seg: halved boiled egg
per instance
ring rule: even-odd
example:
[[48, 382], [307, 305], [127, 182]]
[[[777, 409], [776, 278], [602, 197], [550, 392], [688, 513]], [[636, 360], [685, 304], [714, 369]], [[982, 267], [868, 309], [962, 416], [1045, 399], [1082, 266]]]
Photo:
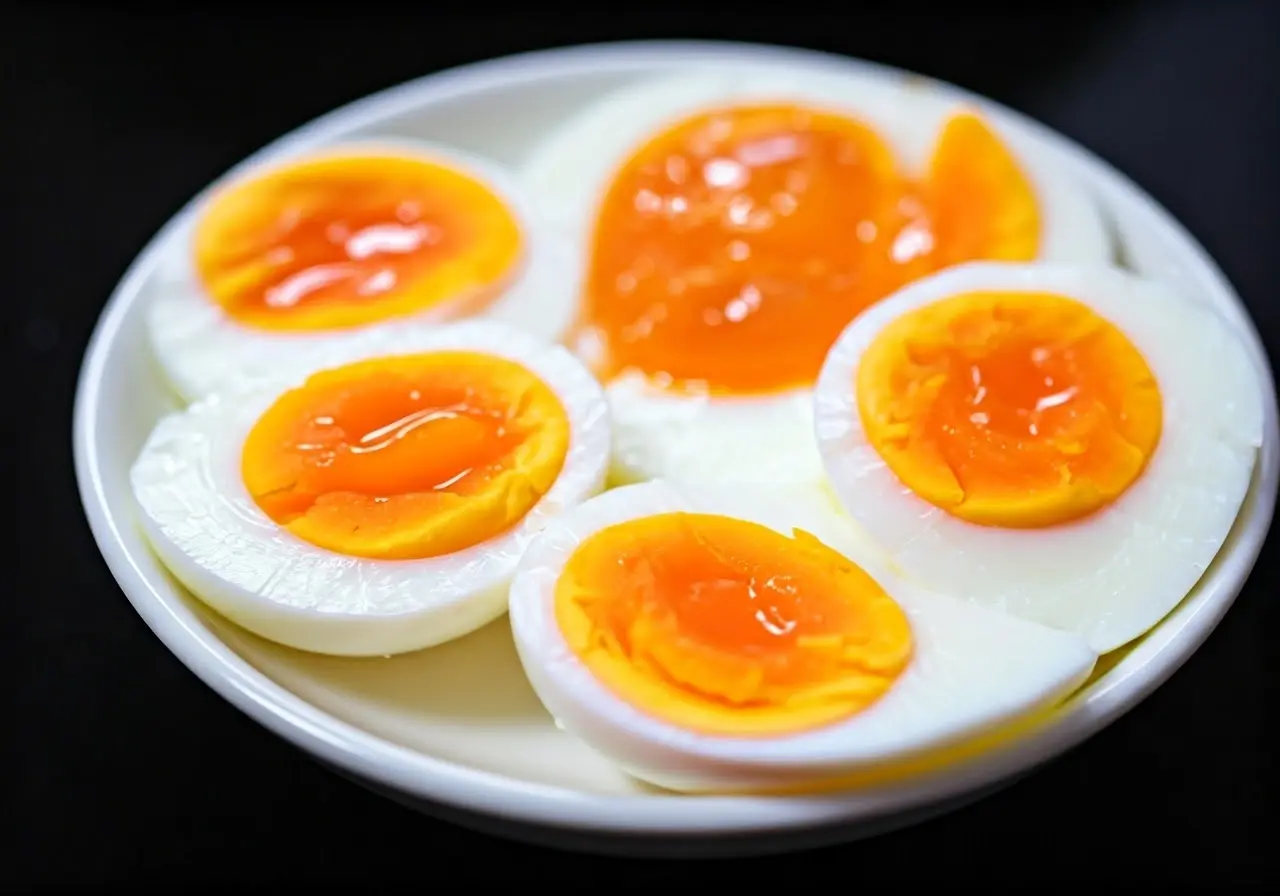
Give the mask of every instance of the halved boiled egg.
[[243, 392], [218, 392], [159, 421], [132, 469], [131, 479], [147, 536], [167, 568], [197, 597], [246, 629], [287, 646], [343, 656], [392, 654], [430, 646], [472, 631], [505, 611], [509, 582], [526, 542], [555, 514], [597, 492], [603, 485], [609, 450], [607, 406], [599, 384], [568, 351], [498, 324], [474, 321], [441, 326], [413, 324], [328, 343], [325, 368], [258, 383]]
[[524, 178], [586, 257], [581, 309], [569, 342], [608, 383], [616, 438], [615, 479], [820, 481], [822, 464], [807, 433], [811, 426], [811, 388], [830, 344], [858, 312], [912, 280], [952, 264], [975, 259], [1105, 261], [1112, 253], [1107, 227], [1090, 195], [1038, 144], [1006, 132], [978, 109], [966, 107], [933, 88], [868, 76], [701, 69], [608, 95], [552, 133], [523, 169]]
[[560, 724], [637, 777], [671, 789], [698, 791], [771, 790], [818, 784], [908, 763], [944, 763], [961, 744], [1010, 735], [1044, 714], [1089, 675], [1097, 658], [1084, 639], [921, 589], [878, 569], [874, 551], [849, 519], [804, 489], [750, 485], [693, 486], [655, 481], [613, 489], [582, 504], [550, 523], [528, 548], [511, 589], [510, 617], [520, 657], [535, 691]]
[[380, 143], [331, 147], [251, 172], [221, 187], [195, 210], [188, 239], [176, 241], [148, 321], [155, 356], [174, 388], [188, 401], [220, 388], [236, 387], [286, 365], [293, 367], [325, 357], [327, 340], [354, 330], [397, 325], [413, 319], [437, 322], [482, 315], [555, 340], [570, 322], [574, 310], [577, 273], [569, 244], [550, 228], [518, 183], [496, 164], [435, 146]]
[[1258, 375], [1234, 330], [1209, 308], [1165, 286], [1113, 268], [1040, 264], [972, 263], [918, 281], [862, 314], [844, 331], [830, 352], [815, 392], [816, 435], [834, 489], [850, 514], [878, 539], [902, 574], [989, 607], [1082, 635], [1101, 653], [1122, 646], [1154, 626], [1190, 591], [1224, 543], [1246, 496], [1262, 437], [1263, 408]]

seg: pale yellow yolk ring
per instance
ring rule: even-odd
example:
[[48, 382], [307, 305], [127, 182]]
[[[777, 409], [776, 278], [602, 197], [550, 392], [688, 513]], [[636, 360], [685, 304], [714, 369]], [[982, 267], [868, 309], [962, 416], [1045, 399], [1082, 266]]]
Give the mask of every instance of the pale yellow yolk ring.
[[517, 216], [493, 190], [474, 176], [439, 163], [394, 155], [332, 156], [301, 161], [231, 185], [214, 195], [196, 226], [193, 259], [198, 277], [212, 299], [239, 323], [266, 330], [309, 330], [353, 327], [413, 313], [440, 310], [459, 314], [473, 312], [493, 300], [513, 274], [523, 252], [523, 237]]
[[1077, 520], [1112, 503], [1139, 478], [1156, 449], [1162, 432], [1163, 408], [1157, 381], [1140, 352], [1119, 329], [1077, 300], [1045, 293], [975, 292], [944, 299], [905, 314], [888, 324], [864, 352], [856, 376], [856, 398], [867, 439], [899, 480], [920, 498], [969, 523], [1010, 528], [1045, 527]]
[[548, 385], [519, 363], [477, 352], [441, 351], [424, 354], [367, 360], [315, 374], [301, 386], [281, 395], [256, 422], [244, 443], [241, 468], [246, 489], [265, 514], [300, 539], [340, 554], [377, 559], [420, 559], [452, 553], [488, 540], [516, 525], [554, 484], [564, 464], [570, 441], [570, 425], [561, 402]]
[[658, 719], [700, 732], [743, 736], [798, 733], [846, 718], [870, 706], [888, 690], [913, 655], [911, 629], [903, 610], [866, 572], [804, 531], [787, 537], [760, 524], [718, 515], [673, 512], [640, 518], [603, 529], [581, 543], [566, 563], [555, 590], [555, 615], [566, 642], [596, 678], [630, 704]]

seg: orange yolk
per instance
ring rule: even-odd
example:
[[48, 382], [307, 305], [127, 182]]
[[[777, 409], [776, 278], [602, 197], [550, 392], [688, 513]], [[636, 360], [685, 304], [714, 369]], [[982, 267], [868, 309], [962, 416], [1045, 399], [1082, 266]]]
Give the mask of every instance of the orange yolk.
[[629, 703], [662, 720], [706, 733], [741, 735], [775, 735], [811, 729], [855, 714], [883, 696], [912, 657], [912, 633], [903, 611], [867, 573], [804, 531], [788, 537], [759, 524], [716, 515], [668, 512], [604, 528], [583, 542], [570, 557], [555, 590], [557, 620], [568, 644], [600, 681]]
[[556, 394], [530, 371], [511, 361], [477, 353], [445, 351], [426, 354], [369, 360], [314, 374], [304, 385], [282, 395], [259, 419], [244, 442], [241, 473], [250, 496], [271, 519], [301, 539], [340, 554], [377, 559], [416, 559], [440, 556], [482, 543], [514, 526], [554, 484], [564, 462], [571, 434], [566, 414]]
[[867, 439], [901, 482], [918, 496], [957, 517], [976, 524], [1013, 528], [1045, 527], [1077, 520], [1115, 501], [1141, 474], [1161, 439], [1163, 409], [1158, 384], [1141, 354], [1119, 329], [1076, 300], [1053, 294], [976, 292], [951, 297], [907, 313], [886, 326], [861, 357], [856, 378], [857, 399]]
[[900, 174], [888, 146], [870, 128], [844, 117], [799, 107], [771, 105], [720, 110], [698, 115], [660, 134], [635, 153], [616, 175], [598, 211], [577, 342], [581, 354], [594, 360], [603, 377], [637, 369], [658, 382], [716, 392], [762, 392], [811, 385], [831, 344], [847, 323], [865, 307], [920, 276], [964, 260], [1031, 260], [1038, 253], [1040, 226], [1035, 193], [1010, 152], [977, 116], [965, 113], [952, 117], [941, 132], [927, 175], [916, 183]]
[[419, 312], [460, 314], [478, 311], [498, 294], [515, 270], [523, 249], [519, 221], [498, 195], [474, 177], [440, 164], [411, 158], [372, 155], [315, 157], [228, 187], [214, 196], [198, 224], [194, 245], [195, 270], [213, 300], [235, 320], [251, 327], [278, 331], [346, 328]]

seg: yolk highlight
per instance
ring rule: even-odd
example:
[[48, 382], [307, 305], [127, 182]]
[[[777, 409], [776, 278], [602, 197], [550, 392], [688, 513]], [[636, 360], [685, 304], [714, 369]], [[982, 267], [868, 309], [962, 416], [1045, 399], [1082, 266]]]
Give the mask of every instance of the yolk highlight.
[[440, 556], [478, 544], [514, 526], [553, 485], [565, 461], [571, 431], [564, 409], [554, 392], [529, 370], [513, 362], [480, 353], [445, 351], [418, 355], [374, 359], [315, 374], [300, 387], [283, 394], [259, 419], [246, 439], [242, 455], [242, 474], [247, 490], [266, 515], [304, 541], [341, 554], [376, 559], [416, 559]]
[[1012, 528], [1045, 527], [1077, 520], [1115, 501], [1138, 479], [1159, 444], [1164, 409], [1157, 383], [1143, 356], [1119, 329], [1076, 300], [1045, 293], [977, 292], [953, 296], [905, 314], [886, 326], [861, 356], [855, 390], [867, 439], [900, 481], [918, 496], [957, 517], [976, 524]]
[[676, 512], [640, 518], [603, 529], [581, 543], [564, 567], [555, 592], [557, 620], [567, 642], [594, 675], [623, 699], [657, 718], [702, 732], [737, 735], [774, 735], [811, 729], [853, 715], [881, 698], [908, 664], [912, 653], [911, 630], [902, 609], [867, 573], [804, 531], [789, 537], [758, 524], [724, 516]]
[[836, 336], [863, 308], [924, 274], [965, 260], [1031, 260], [1039, 252], [1040, 224], [1035, 193], [1011, 153], [981, 119], [967, 112], [953, 116], [942, 129], [927, 174], [917, 183], [900, 174], [889, 147], [867, 126], [841, 116], [793, 106], [770, 105], [724, 109], [692, 117], [652, 139], [623, 165], [603, 199], [597, 215], [577, 344], [605, 377], [636, 369], [661, 384], [719, 392], [756, 393], [811, 385]]
[[513, 274], [523, 251], [519, 221], [498, 195], [474, 177], [437, 163], [408, 158], [376, 156], [319, 156], [228, 187], [214, 197], [198, 224], [194, 245], [195, 265], [199, 278], [215, 302], [239, 323], [266, 330], [308, 330], [345, 328], [431, 310], [452, 315], [474, 313], [493, 299]]

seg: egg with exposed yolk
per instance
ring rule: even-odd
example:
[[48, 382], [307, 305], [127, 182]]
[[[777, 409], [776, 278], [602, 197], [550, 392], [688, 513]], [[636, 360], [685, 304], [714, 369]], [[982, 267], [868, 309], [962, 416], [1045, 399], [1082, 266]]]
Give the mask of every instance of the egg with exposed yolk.
[[510, 618], [518, 651], [535, 692], [561, 725], [637, 777], [670, 789], [706, 792], [824, 788], [885, 776], [945, 767], [978, 742], [987, 748], [1029, 730], [1090, 674], [1097, 656], [1084, 639], [913, 586], [888, 573], [856, 526], [811, 488], [750, 485], [680, 485], [658, 481], [615, 488], [558, 517], [530, 544], [511, 588]]
[[602, 488], [610, 450], [607, 408], [601, 386], [567, 350], [496, 323], [472, 321], [445, 325], [409, 324], [328, 343], [324, 367], [257, 382], [241, 391], [216, 392], [159, 421], [132, 468], [131, 479], [144, 530], [162, 562], [195, 596], [239, 625], [272, 641], [315, 652], [344, 655], [387, 655], [426, 647], [466, 634], [498, 616], [506, 609], [508, 584], [525, 545], [547, 520]]
[[432, 145], [373, 143], [330, 147], [235, 175], [199, 202], [171, 245], [148, 316], [153, 352], [172, 387], [188, 401], [218, 389], [235, 388], [286, 366], [295, 369], [324, 359], [328, 340], [359, 330], [396, 327], [410, 321], [448, 322], [475, 316], [495, 320], [555, 340], [572, 319], [577, 277], [570, 244], [553, 230], [516, 180], [495, 163]]
[[827, 349], [855, 314], [910, 281], [949, 265], [974, 259], [1103, 261], [1113, 251], [1106, 226], [1090, 196], [1040, 144], [1007, 133], [988, 115], [930, 87], [871, 76], [697, 70], [677, 78], [650, 82], [608, 95], [557, 128], [521, 170], [561, 230], [571, 236], [583, 258], [581, 305], [567, 341], [608, 384], [616, 441], [614, 480], [628, 481], [657, 477], [686, 481], [820, 481], [822, 465], [811, 441], [811, 389]]
[[832, 487], [847, 510], [880, 543], [902, 575], [989, 607], [1083, 635], [1100, 653], [1116, 649], [1154, 627], [1192, 589], [1225, 542], [1248, 491], [1262, 438], [1263, 404], [1259, 376], [1233, 328], [1207, 306], [1169, 287], [1114, 268], [1043, 264], [971, 263], [917, 281], [858, 317], [838, 338], [826, 361], [815, 392], [815, 431]]

